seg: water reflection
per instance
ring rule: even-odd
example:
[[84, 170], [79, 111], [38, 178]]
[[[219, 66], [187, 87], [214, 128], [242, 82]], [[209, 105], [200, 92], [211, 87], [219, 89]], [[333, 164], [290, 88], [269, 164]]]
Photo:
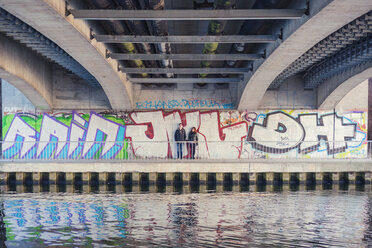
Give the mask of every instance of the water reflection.
[[34, 247], [59, 245], [68, 246], [97, 246], [101, 247], [128, 246], [160, 246], [164, 247], [215, 246], [248, 246], [252, 247], [269, 246], [312, 246], [357, 247], [372, 245], [372, 194], [368, 191], [343, 190], [305, 191], [280, 190], [272, 192], [252, 192], [240, 193], [236, 192], [199, 194], [133, 194], [129, 193], [119, 194], [104, 193], [94, 194], [44, 193], [12, 194], [2, 194], [0, 200], [0, 247], [13, 247], [20, 246]]

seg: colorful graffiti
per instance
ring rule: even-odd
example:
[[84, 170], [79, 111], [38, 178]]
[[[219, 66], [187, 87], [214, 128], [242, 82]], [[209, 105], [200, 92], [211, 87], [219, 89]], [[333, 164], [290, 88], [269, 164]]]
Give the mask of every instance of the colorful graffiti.
[[[20, 113], [6, 115], [3, 120], [3, 155], [7, 158], [41, 158], [45, 159], [54, 158], [123, 159], [135, 157], [164, 158], [175, 158], [177, 149], [174, 139], [174, 133], [180, 122], [189, 133], [192, 127], [196, 127], [199, 138], [197, 157], [202, 158], [225, 159], [250, 158], [285, 157], [301, 157], [305, 158], [334, 156], [339, 157], [365, 157], [367, 152], [366, 139], [366, 115], [365, 111], [340, 113], [330, 112], [271, 111], [257, 112], [220, 111], [216, 110], [206, 111], [176, 111], [155, 110], [149, 111], [106, 113], [42, 113], [36, 115]], [[185, 148], [183, 157], [187, 158], [189, 154]]]

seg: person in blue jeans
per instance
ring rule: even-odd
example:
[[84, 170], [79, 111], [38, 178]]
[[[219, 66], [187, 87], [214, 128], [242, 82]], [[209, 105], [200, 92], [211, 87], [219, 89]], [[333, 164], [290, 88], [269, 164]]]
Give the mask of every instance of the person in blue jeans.
[[186, 140], [186, 133], [184, 128], [183, 127], [182, 123], [179, 123], [179, 126], [175, 133], [175, 139], [177, 146], [177, 159], [182, 159], [183, 155], [183, 144]]
[[197, 132], [195, 127], [192, 127], [192, 128], [188, 136], [189, 145], [190, 151], [190, 157], [191, 159], [195, 159], [195, 154], [196, 146], [198, 146], [198, 139]]

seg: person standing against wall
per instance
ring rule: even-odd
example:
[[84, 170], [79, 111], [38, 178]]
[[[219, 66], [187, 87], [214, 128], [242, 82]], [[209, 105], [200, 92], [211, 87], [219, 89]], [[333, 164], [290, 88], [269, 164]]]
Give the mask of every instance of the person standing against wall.
[[175, 133], [175, 140], [177, 144], [177, 159], [182, 159], [183, 155], [183, 142], [186, 141], [186, 133], [183, 127], [182, 123], [179, 123], [179, 126]]
[[196, 130], [195, 126], [194, 128], [193, 126], [188, 136], [188, 140], [190, 143], [190, 151], [191, 159], [195, 159], [195, 149], [198, 144], [198, 138]]

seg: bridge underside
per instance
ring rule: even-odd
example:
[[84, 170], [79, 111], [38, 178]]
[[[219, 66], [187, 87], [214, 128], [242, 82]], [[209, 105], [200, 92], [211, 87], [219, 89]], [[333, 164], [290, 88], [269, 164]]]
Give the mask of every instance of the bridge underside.
[[[0, 0], [0, 34], [8, 36], [17, 44], [32, 53], [47, 66], [51, 66], [49, 78], [41, 83], [13, 72], [12, 77], [22, 78], [24, 87], [17, 86], [15, 81], [8, 77], [39, 109], [105, 109], [109, 110], [156, 109], [235, 109], [242, 110], [277, 109], [333, 109], [346, 93], [361, 82], [370, 77], [371, 50], [371, 2], [366, 0], [354, 1], [302, 1], [286, 0], [264, 1], [244, 0], [194, 1], [154, 1], [132, 0], [127, 1], [97, 0], [72, 1], [52, 0], [21, 1]], [[24, 58], [20, 57], [18, 61], [9, 65], [15, 67]], [[2, 67], [5, 71], [11, 71], [8, 64]]]

